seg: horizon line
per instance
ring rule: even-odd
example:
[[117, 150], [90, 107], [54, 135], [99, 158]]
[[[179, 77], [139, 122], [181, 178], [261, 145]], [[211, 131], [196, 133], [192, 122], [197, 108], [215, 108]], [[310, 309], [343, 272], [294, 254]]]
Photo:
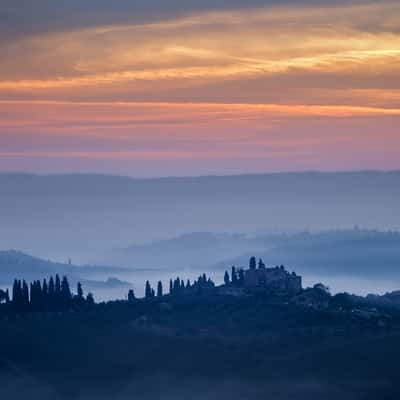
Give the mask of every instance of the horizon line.
[[230, 173], [224, 174], [224, 173], [189, 175], [153, 176], [138, 176], [110, 173], [76, 171], [78, 172], [53, 172], [47, 173], [18, 171], [0, 171], [0, 177], [5, 176], [9, 176], [46, 177], [91, 177], [123, 178], [126, 179], [137, 180], [186, 179], [217, 178], [242, 177], [247, 177], [285, 175], [335, 175], [358, 174], [395, 174], [400, 173], [400, 169], [356, 169], [352, 170], [301, 170], [297, 171], [293, 170], [283, 171], [267, 172]]

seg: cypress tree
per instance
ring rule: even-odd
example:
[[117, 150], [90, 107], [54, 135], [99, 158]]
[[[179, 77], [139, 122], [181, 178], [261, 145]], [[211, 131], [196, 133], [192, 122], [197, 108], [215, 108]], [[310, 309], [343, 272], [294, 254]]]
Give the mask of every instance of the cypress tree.
[[66, 276], [63, 276], [61, 284], [61, 296], [63, 305], [66, 306], [70, 305], [70, 304], [72, 297], [71, 291], [70, 288], [69, 283]]
[[224, 277], [224, 281], [225, 285], [228, 285], [230, 282], [228, 271], [225, 271]]
[[34, 308], [37, 306], [37, 300], [36, 291], [35, 284], [36, 286], [36, 281], [32, 283], [31, 281], [30, 286], [30, 303], [33, 309]]
[[170, 279], [169, 284], [169, 294], [172, 294], [173, 292], [173, 284], [172, 279]]
[[190, 280], [188, 278], [186, 285], [186, 289], [189, 289], [191, 286]]
[[80, 282], [78, 282], [77, 285], [77, 296], [79, 300], [83, 300], [84, 298], [84, 296], [82, 286]]
[[256, 259], [254, 256], [250, 258], [249, 264], [249, 268], [252, 270], [256, 269]]
[[56, 274], [55, 279], [55, 287], [54, 298], [53, 302], [56, 309], [58, 310], [61, 304], [62, 304], [61, 287], [61, 282], [60, 278], [58, 274]]
[[29, 306], [29, 289], [27, 284], [25, 280], [23, 280], [22, 287], [22, 300], [21, 304], [24, 311], [28, 310]]
[[152, 297], [152, 290], [149, 282], [147, 279], [145, 287], [145, 298], [148, 299]]
[[18, 281], [15, 279], [13, 283], [12, 292], [12, 302], [14, 306], [18, 306], [19, 304], [20, 295]]
[[45, 296], [43, 291], [43, 287], [39, 279], [36, 282], [37, 300], [37, 306], [38, 310], [42, 310], [45, 302]]
[[37, 311], [41, 309], [43, 302], [42, 295], [42, 291], [41, 284], [39, 280], [34, 280], [36, 281], [31, 282], [29, 286], [30, 288], [30, 302], [31, 308], [33, 311]]
[[179, 293], [181, 288], [180, 279], [181, 278], [177, 277], [174, 282], [173, 288], [173, 292], [176, 294], [178, 294]]
[[46, 278], [43, 279], [42, 288], [42, 293], [45, 297], [48, 293], [48, 286]]
[[17, 285], [17, 306], [19, 310], [22, 310], [23, 308], [23, 298], [22, 281], [20, 280], [18, 280]]
[[158, 281], [157, 290], [157, 297], [162, 297], [163, 295], [163, 291], [162, 282], [160, 281]]
[[128, 293], [128, 302], [134, 302], [135, 300], [135, 295], [133, 289], [130, 289]]
[[38, 308], [40, 309], [42, 306], [43, 297], [42, 286], [40, 280], [37, 280], [36, 286], [37, 294], [37, 298]]
[[43, 308], [47, 308], [48, 304], [48, 287], [46, 279], [44, 279], [43, 282], [42, 286], [41, 303]]
[[56, 274], [55, 281], [55, 293], [56, 297], [59, 297], [61, 294], [61, 282], [58, 274]]
[[53, 276], [51, 276], [49, 282], [48, 291], [48, 295], [49, 297], [50, 303], [54, 301], [55, 295], [55, 285], [54, 281]]
[[32, 302], [32, 295], [34, 299], [34, 302], [33, 307], [36, 309], [40, 308], [41, 298], [41, 285], [40, 281], [36, 280], [38, 281], [34, 281], [32, 286], [33, 292], [31, 292], [31, 304]]

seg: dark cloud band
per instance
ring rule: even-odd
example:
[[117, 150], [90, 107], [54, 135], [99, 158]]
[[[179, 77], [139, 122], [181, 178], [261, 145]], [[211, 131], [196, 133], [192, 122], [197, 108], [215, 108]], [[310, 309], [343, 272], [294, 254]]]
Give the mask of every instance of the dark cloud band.
[[327, 5], [366, 3], [366, 1], [322, 0], [207, 0], [200, 1], [196, 0], [112, 0], [62, 0], [58, 1], [46, 0], [2, 0], [0, 6], [0, 41], [8, 41], [21, 36], [52, 31], [67, 30], [104, 24], [152, 21], [162, 19], [175, 18], [181, 15], [193, 12], [268, 6], [272, 5], [289, 6], [307, 4], [315, 4], [316, 6]]

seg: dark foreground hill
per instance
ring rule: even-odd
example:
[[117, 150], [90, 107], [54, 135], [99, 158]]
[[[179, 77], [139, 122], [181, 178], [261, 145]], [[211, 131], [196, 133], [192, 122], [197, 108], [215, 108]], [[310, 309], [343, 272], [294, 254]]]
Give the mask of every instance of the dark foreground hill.
[[161, 299], [139, 300], [132, 302], [116, 302], [97, 305], [82, 312], [35, 314], [0, 320], [0, 390], [6, 399], [120, 399], [190, 399], [232, 400], [251, 399], [352, 399], [399, 399], [400, 391], [398, 361], [400, 357], [400, 315], [398, 310], [383, 305], [372, 308], [357, 304], [320, 309], [298, 306], [282, 297], [259, 295], [234, 297], [213, 293], [187, 296], [165, 296]]

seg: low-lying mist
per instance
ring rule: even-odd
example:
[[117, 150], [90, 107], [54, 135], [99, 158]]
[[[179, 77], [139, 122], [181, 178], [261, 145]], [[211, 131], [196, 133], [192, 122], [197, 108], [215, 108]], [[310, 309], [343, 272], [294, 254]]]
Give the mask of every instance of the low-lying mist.
[[296, 173], [215, 177], [147, 179], [135, 179], [112, 176], [88, 175], [59, 175], [47, 176], [0, 174], [0, 249], [17, 249], [42, 258], [63, 262], [71, 258], [78, 264], [90, 263], [100, 255], [117, 248], [126, 248], [133, 245], [146, 243], [162, 238], [172, 238], [189, 232], [212, 232], [256, 234], [265, 233], [290, 233], [308, 230], [313, 231], [349, 228], [358, 225], [364, 228], [383, 230], [400, 228], [400, 214], [397, 209], [400, 202], [400, 172], [354, 172], [350, 173]]

